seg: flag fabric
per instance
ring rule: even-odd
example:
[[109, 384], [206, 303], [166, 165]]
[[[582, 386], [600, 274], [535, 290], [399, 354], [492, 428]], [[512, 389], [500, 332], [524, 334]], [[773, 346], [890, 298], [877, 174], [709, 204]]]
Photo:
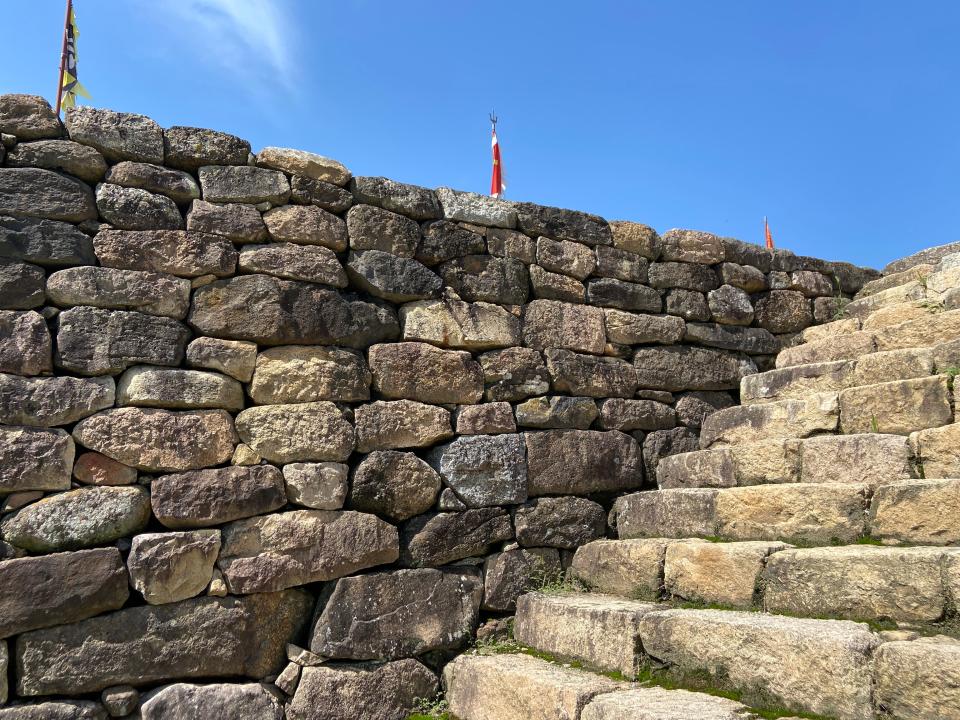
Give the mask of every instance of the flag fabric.
[[68, 19], [66, 27], [65, 51], [62, 86], [61, 90], [62, 98], [62, 106], [66, 108], [75, 107], [77, 95], [90, 99], [90, 95], [78, 79], [77, 64], [77, 41], [79, 34], [71, 1], [68, 10]]
[[766, 217], [764, 218], [765, 232], [765, 237], [766, 247], [769, 251], [774, 249], [774, 244], [768, 222]]
[[497, 198], [502, 197], [506, 188], [506, 183], [504, 177], [498, 141], [495, 124], [492, 133], [492, 155], [493, 163], [490, 196]]

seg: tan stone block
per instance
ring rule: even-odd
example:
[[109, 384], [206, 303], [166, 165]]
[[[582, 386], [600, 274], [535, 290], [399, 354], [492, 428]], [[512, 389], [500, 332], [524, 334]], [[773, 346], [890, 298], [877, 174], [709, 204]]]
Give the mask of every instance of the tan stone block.
[[627, 691], [599, 695], [587, 705], [580, 720], [750, 720], [752, 716], [747, 707], [738, 702], [721, 697], [678, 689], [670, 690], [658, 687], [644, 687]]
[[883, 645], [876, 651], [875, 690], [876, 703], [885, 709], [886, 716], [894, 720], [960, 720], [960, 643], [955, 640], [929, 638], [907, 642], [890, 642]]
[[777, 540], [822, 544], [834, 542], [853, 542], [864, 533], [867, 499], [866, 486], [846, 484], [812, 484], [799, 483], [735, 488], [717, 491], [716, 506], [717, 534], [733, 540]]
[[851, 317], [864, 319], [880, 308], [902, 304], [908, 302], [921, 301], [926, 298], [926, 290], [923, 284], [915, 279], [906, 283], [882, 290], [868, 296], [858, 298], [846, 305], [845, 314]]
[[736, 483], [732, 453], [729, 448], [717, 448], [667, 456], [661, 459], [657, 466], [656, 480], [660, 489], [710, 487], [714, 488], [733, 487]]
[[913, 347], [929, 347], [955, 339], [960, 335], [960, 309], [946, 312], [934, 313], [927, 311], [924, 316], [875, 331], [877, 350], [889, 350]]
[[881, 329], [897, 325], [904, 322], [924, 317], [931, 313], [923, 304], [910, 302], [902, 304], [889, 306], [878, 309], [862, 321], [863, 331], [877, 331]]
[[714, 445], [742, 444], [770, 440], [801, 438], [823, 431], [832, 432], [836, 429], [839, 418], [839, 407], [836, 393], [820, 393], [801, 400], [785, 400], [753, 405], [731, 407], [713, 413], [704, 420], [700, 436], [701, 447], [706, 449]]
[[882, 540], [896, 540], [909, 543], [931, 545], [947, 545], [960, 543], [960, 479], [926, 479], [901, 481], [880, 486], [875, 489], [871, 505], [869, 522], [871, 535]]
[[906, 348], [904, 349], [878, 352], [862, 356], [856, 360], [852, 375], [852, 381], [849, 385], [867, 385], [876, 383], [917, 378], [932, 375], [935, 371], [933, 351], [926, 348]]
[[678, 538], [716, 535], [715, 500], [720, 490], [705, 488], [696, 488], [640, 492], [620, 497], [615, 502], [610, 515], [610, 524], [616, 528], [620, 539], [648, 537]]
[[733, 446], [729, 448], [733, 458], [735, 478], [737, 486], [745, 486], [778, 483], [794, 483], [800, 480], [800, 440], [782, 440], [764, 441]]
[[661, 538], [648, 539], [610, 540], [596, 540], [578, 548], [573, 558], [570, 569], [572, 576], [594, 591], [628, 598], [656, 600], [661, 590], [665, 549], [674, 541]]
[[927, 276], [924, 283], [928, 292], [928, 296], [944, 293], [955, 288], [960, 287], [960, 266], [955, 265], [932, 273]]
[[773, 613], [858, 619], [891, 619], [897, 621], [937, 621], [943, 616], [947, 601], [942, 576], [942, 569], [949, 551], [933, 548], [893, 548], [853, 545], [840, 547], [800, 549], [776, 553], [769, 558], [764, 573], [764, 610]]
[[832, 362], [792, 366], [746, 376], [741, 381], [741, 403], [745, 405], [773, 400], [794, 399], [802, 399], [810, 394], [824, 392], [836, 392], [856, 384], [851, 380], [855, 367], [854, 361], [841, 360]]
[[906, 438], [900, 435], [867, 433], [848, 435], [825, 435], [804, 439], [800, 444], [800, 483], [863, 483], [873, 486], [894, 480], [914, 477], [912, 455]]
[[922, 465], [924, 477], [933, 478], [947, 478], [960, 476], [960, 424], [954, 423], [935, 428], [930, 428], [912, 433], [909, 437], [910, 446], [918, 462]]
[[404, 340], [428, 342], [446, 348], [474, 350], [483, 350], [521, 345], [519, 320], [502, 307], [488, 303], [468, 303], [452, 298], [441, 300], [427, 300], [405, 304], [399, 311]]
[[823, 324], [811, 326], [801, 331], [800, 336], [802, 342], [809, 343], [829, 339], [856, 332], [861, 329], [861, 323], [859, 319], [855, 318], [844, 318]]
[[753, 605], [758, 586], [758, 579], [768, 556], [790, 546], [784, 543], [763, 541], [751, 542], [717, 543], [690, 540], [673, 543], [666, 548], [664, 585], [670, 595], [687, 600], [748, 608]]
[[854, 359], [876, 350], [875, 339], [873, 333], [865, 331], [862, 331], [829, 338], [787, 348], [780, 352], [776, 360], [776, 368], [782, 368], [806, 364], [820, 363]]
[[846, 389], [840, 393], [840, 429], [844, 434], [872, 432], [907, 435], [914, 431], [945, 425], [953, 421], [947, 376], [933, 376], [908, 380], [888, 382]]

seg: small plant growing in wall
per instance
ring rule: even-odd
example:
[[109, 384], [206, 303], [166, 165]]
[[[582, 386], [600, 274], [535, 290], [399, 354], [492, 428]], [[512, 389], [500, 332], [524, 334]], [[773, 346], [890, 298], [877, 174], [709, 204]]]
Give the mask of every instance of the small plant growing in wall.
[[449, 706], [447, 702], [443, 697], [441, 693], [438, 694], [432, 698], [421, 698], [417, 699], [414, 705], [414, 711], [408, 718], [408, 720], [449, 720]]

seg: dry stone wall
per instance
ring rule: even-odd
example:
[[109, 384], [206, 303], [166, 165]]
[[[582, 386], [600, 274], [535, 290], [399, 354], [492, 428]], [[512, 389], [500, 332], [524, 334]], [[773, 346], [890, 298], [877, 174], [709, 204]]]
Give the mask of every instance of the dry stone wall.
[[607, 513], [617, 495], [654, 484], [660, 458], [697, 449], [704, 417], [736, 402], [741, 377], [773, 366], [774, 355], [809, 325], [832, 320], [851, 295], [878, 273], [684, 229], [659, 234], [646, 225], [442, 188], [434, 191], [377, 177], [354, 177], [340, 162], [298, 150], [266, 147], [254, 156], [246, 140], [192, 126], [163, 129], [145, 116], [81, 107], [60, 121], [41, 97], [0, 95], [0, 648], [0, 718], [200, 717], [211, 706], [234, 718], [404, 718], [417, 698], [435, 694], [439, 668], [470, 642], [481, 622], [512, 612], [518, 593], [568, 567], [574, 549], [607, 533]]

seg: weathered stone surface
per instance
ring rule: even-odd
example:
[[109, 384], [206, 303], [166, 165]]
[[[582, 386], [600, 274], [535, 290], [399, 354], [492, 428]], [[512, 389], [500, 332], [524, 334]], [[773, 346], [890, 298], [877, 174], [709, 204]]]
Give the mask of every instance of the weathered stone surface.
[[575, 395], [594, 397], [615, 397], [628, 398], [633, 396], [637, 388], [637, 372], [631, 364], [618, 358], [600, 357], [575, 353], [567, 350], [547, 349], [545, 355], [554, 390]]
[[31, 142], [20, 142], [8, 153], [6, 163], [10, 167], [32, 167], [64, 172], [89, 182], [96, 182], [102, 179], [107, 168], [104, 158], [96, 149], [70, 141], [54, 139]]
[[236, 203], [218, 204], [207, 202], [203, 200], [194, 200], [187, 215], [186, 223], [187, 231], [220, 235], [238, 244], [262, 242], [268, 238], [267, 228], [259, 211], [253, 205]]
[[637, 639], [637, 622], [645, 614], [655, 609], [656, 605], [600, 595], [573, 593], [559, 595], [536, 593], [530, 593], [518, 599], [514, 635], [520, 643], [568, 660], [578, 661], [597, 669], [619, 672], [629, 677], [636, 676], [643, 654]]
[[429, 510], [434, 504], [442, 486], [440, 477], [431, 466], [411, 452], [385, 451], [373, 451], [361, 461], [354, 473], [348, 500], [350, 507], [357, 510], [376, 513], [398, 521], [403, 521]]
[[761, 573], [773, 554], [790, 546], [783, 543], [758, 541], [754, 542], [715, 543], [693, 540], [669, 543], [665, 556], [664, 583], [666, 591], [672, 596], [690, 601], [747, 608], [751, 607], [758, 592]]
[[163, 131], [164, 163], [169, 166], [194, 172], [204, 165], [246, 165], [250, 151], [250, 143], [236, 136], [221, 132], [202, 128], [183, 126], [173, 126]]
[[645, 285], [627, 282], [612, 278], [598, 278], [590, 280], [587, 286], [587, 300], [590, 304], [624, 310], [651, 313], [659, 313], [662, 309], [662, 302], [659, 292]]
[[347, 215], [346, 226], [349, 236], [350, 249], [355, 251], [374, 250], [389, 253], [401, 258], [413, 258], [417, 250], [421, 235], [419, 225], [408, 217], [371, 205], [361, 204], [352, 206]]
[[708, 266], [684, 262], [655, 262], [650, 265], [648, 272], [649, 284], [655, 288], [678, 288], [691, 291], [706, 292], [716, 289], [719, 285], [716, 272]]
[[283, 477], [276, 467], [255, 465], [251, 467], [227, 467], [161, 476], [154, 479], [151, 485], [151, 502], [154, 515], [166, 527], [173, 529], [186, 529], [215, 525], [276, 510], [286, 503]]
[[614, 309], [604, 309], [606, 334], [609, 341], [628, 345], [653, 343], [670, 344], [679, 343], [684, 333], [685, 324], [681, 318], [667, 315], [656, 315], [636, 314]]
[[913, 379], [935, 374], [936, 370], [934, 350], [925, 348], [906, 348], [904, 349], [878, 352], [858, 358], [854, 365], [852, 376], [852, 384], [857, 385], [871, 384], [879, 380], [887, 381]]
[[549, 375], [540, 352], [528, 348], [512, 347], [503, 350], [484, 353], [478, 359], [483, 370], [486, 387], [485, 394], [488, 401], [517, 401], [535, 395], [539, 395], [548, 392], [550, 388]]
[[694, 536], [711, 536], [715, 534], [715, 504], [718, 491], [714, 489], [677, 489], [635, 493], [618, 498], [614, 503], [609, 520], [621, 539], [642, 538], [682, 538]]
[[354, 429], [334, 403], [326, 401], [280, 405], [265, 405], [249, 408], [240, 413], [236, 419], [237, 431], [241, 439], [264, 458], [273, 462], [282, 463], [310, 461], [344, 461], [354, 449]]
[[827, 338], [787, 348], [778, 356], [776, 366], [780, 368], [799, 365], [856, 359], [863, 355], [875, 352], [876, 348], [875, 339], [872, 333], [864, 332], [856, 332], [836, 337]]
[[622, 687], [609, 678], [556, 664], [522, 654], [504, 654], [500, 655], [462, 655], [444, 668], [444, 683], [451, 712], [457, 718], [496, 718], [500, 720], [551, 720], [555, 718], [581, 718], [581, 712], [594, 697]]
[[181, 319], [185, 317], [189, 306], [190, 284], [188, 280], [163, 274], [101, 267], [73, 267], [55, 272], [47, 280], [47, 294], [51, 301], [62, 307], [81, 305], [126, 310], [134, 310], [148, 314]]
[[821, 432], [834, 432], [837, 427], [840, 410], [835, 393], [820, 393], [809, 396], [804, 400], [785, 400], [753, 405], [731, 407], [714, 413], [704, 420], [701, 432], [701, 447], [708, 448], [714, 445], [739, 444], [778, 439], [803, 438]]
[[[759, 688], [791, 708], [835, 717], [841, 720], [867, 720], [873, 717], [871, 698], [872, 653], [881, 642], [865, 625], [845, 621], [797, 619], [764, 614], [707, 610], [669, 610], [644, 614], [639, 623], [643, 647], [653, 658], [688, 671], [705, 671], [714, 675], [723, 674], [728, 683], [744, 690]], [[750, 646], [751, 662], [742, 662], [742, 649]]]
[[489, 227], [506, 228], [512, 228], [516, 227], [517, 213], [514, 203], [471, 192], [459, 191], [448, 188], [437, 188], [436, 195], [442, 207], [444, 219], [457, 220]]
[[96, 190], [96, 202], [99, 213], [108, 223], [121, 230], [176, 230], [184, 228], [184, 220], [173, 201], [168, 197], [133, 187], [126, 187], [110, 183], [99, 183]]
[[697, 343], [702, 345], [741, 352], [749, 354], [775, 354], [781, 347], [780, 341], [767, 330], [760, 328], [744, 327], [710, 323], [706, 324], [694, 323], [687, 323], [684, 339], [688, 342]]
[[50, 496], [29, 505], [12, 515], [6, 517], [0, 525], [0, 533], [8, 543], [35, 553], [45, 553], [80, 549], [108, 543], [141, 530], [148, 522], [150, 515], [149, 495], [143, 487], [85, 487], [80, 489]]
[[956, 340], [960, 326], [960, 310], [953, 310], [932, 314], [924, 307], [924, 313], [917, 318], [878, 329], [875, 333], [877, 344], [877, 350], [881, 351], [915, 347], [926, 347]]
[[322, 463], [293, 463], [283, 466], [283, 477], [287, 498], [291, 503], [314, 509], [327, 510], [334, 510], [342, 508], [347, 495], [349, 466], [341, 463], [324, 462]]
[[43, 269], [35, 265], [8, 260], [0, 258], [0, 308], [12, 310], [26, 310], [38, 307], [44, 304], [45, 297], [44, 286], [46, 277]]
[[283, 668], [285, 644], [305, 627], [313, 604], [311, 596], [298, 590], [239, 598], [199, 598], [165, 605], [133, 607], [79, 623], [23, 634], [17, 640], [17, 658], [21, 669], [17, 689], [22, 696], [87, 693], [119, 684], [142, 685], [183, 678], [248, 677], [257, 679]]
[[649, 400], [637, 400], [618, 398], [609, 398], [600, 403], [600, 427], [609, 430], [618, 430], [626, 432], [637, 430], [651, 430], [668, 429], [674, 427], [676, 423], [676, 414], [673, 408], [660, 402]]
[[407, 522], [401, 531], [401, 563], [411, 567], [427, 567], [444, 565], [466, 557], [485, 554], [488, 548], [495, 543], [512, 538], [513, 530], [509, 515], [500, 508], [479, 508], [456, 512], [446, 512], [422, 515]]
[[0, 132], [16, 136], [19, 141], [26, 141], [47, 138], [60, 138], [64, 131], [59, 119], [47, 101], [39, 95], [19, 94], [2, 94], [0, 98]]
[[91, 189], [80, 181], [49, 170], [33, 168], [0, 168], [0, 215], [22, 216], [71, 222], [79, 222], [96, 219], [97, 210]]
[[527, 497], [527, 468], [524, 443], [520, 435], [474, 435], [457, 438], [452, 442], [434, 449], [430, 459], [438, 469], [444, 481], [468, 507], [483, 507], [524, 503]]
[[137, 472], [135, 468], [129, 467], [96, 452], [85, 452], [78, 456], [73, 468], [73, 477], [81, 483], [91, 485], [115, 486], [120, 485], [133, 485], [137, 479]]
[[672, 541], [660, 539], [604, 540], [600, 538], [577, 548], [570, 567], [571, 576], [595, 592], [636, 599], [658, 600], [661, 590], [665, 551]]
[[549, 548], [514, 548], [489, 556], [484, 563], [484, 588], [483, 609], [508, 613], [514, 610], [518, 596], [536, 587], [537, 583], [547, 579], [562, 576], [562, 571], [558, 550]]
[[162, 688], [146, 700], [140, 708], [141, 720], [188, 720], [201, 717], [217, 718], [232, 718], [236, 720], [283, 720], [284, 715], [282, 702], [260, 683], [229, 683], [202, 685], [177, 683]]
[[531, 236], [545, 236], [559, 240], [567, 240], [589, 245], [613, 245], [612, 232], [607, 221], [598, 216], [583, 212], [539, 205], [531, 203], [515, 203], [519, 229]]
[[588, 704], [581, 716], [582, 720], [682, 720], [687, 717], [699, 720], [740, 720], [751, 717], [750, 709], [736, 701], [708, 694], [677, 689], [666, 689], [658, 687], [646, 687], [627, 691], [600, 695]]
[[121, 607], [129, 596], [127, 575], [119, 551], [113, 547], [33, 557], [16, 558], [0, 563], [0, 637], [6, 637], [53, 625], [71, 623]]
[[342, 288], [348, 285], [347, 275], [333, 251], [326, 247], [301, 245], [290, 243], [273, 243], [265, 245], [248, 245], [239, 252], [238, 268], [242, 271], [253, 273], [262, 273], [289, 280], [300, 280]]
[[[811, 483], [838, 482], [864, 483], [873, 486], [895, 480], [911, 478], [914, 474], [911, 454], [907, 439], [901, 436], [877, 434], [872, 433], [833, 436], [829, 435], [807, 438], [801, 445], [801, 482]], [[925, 467], [925, 472], [934, 477], [945, 475], [929, 470]]]
[[960, 480], [923, 479], [892, 482], [876, 487], [870, 510], [870, 534], [879, 539], [929, 545], [953, 545], [960, 542], [960, 523], [957, 512], [960, 507]]
[[89, 701], [51, 701], [34, 704], [17, 705], [0, 709], [0, 719], [5, 720], [107, 720], [108, 716], [101, 704]]
[[736, 467], [732, 451], [728, 448], [716, 448], [718, 449], [681, 453], [661, 458], [657, 465], [656, 476], [658, 487], [665, 489], [692, 487], [733, 487], [737, 485]]
[[548, 271], [566, 274], [579, 280], [583, 280], [596, 269], [596, 256], [590, 248], [578, 242], [558, 241], [545, 237], [539, 237], [537, 241], [537, 264]]
[[704, 419], [716, 411], [734, 405], [733, 400], [729, 394], [724, 392], [695, 391], [685, 394], [677, 400], [675, 408], [678, 421], [687, 427], [696, 428], [701, 427]]
[[358, 452], [414, 447], [426, 447], [453, 436], [449, 411], [443, 408], [408, 400], [400, 400], [392, 402], [379, 401], [357, 407], [354, 412]]
[[357, 287], [377, 297], [396, 303], [402, 303], [436, 296], [443, 286], [443, 280], [420, 262], [411, 258], [403, 258], [377, 250], [368, 250], [363, 252], [350, 254], [346, 268], [350, 281]]
[[140, 703], [140, 694], [136, 689], [128, 685], [122, 685], [106, 688], [101, 694], [101, 701], [108, 714], [112, 717], [122, 717], [133, 713], [138, 707]]
[[601, 277], [608, 277], [636, 283], [645, 283], [647, 279], [648, 261], [637, 254], [613, 247], [599, 245], [594, 248], [597, 262], [594, 273]]
[[547, 300], [535, 300], [524, 307], [524, 344], [535, 349], [557, 348], [602, 355], [606, 339], [604, 324], [604, 313], [601, 309]]
[[854, 545], [845, 547], [817, 548], [779, 552], [768, 558], [764, 576], [764, 608], [769, 612], [798, 615], [811, 615], [855, 619], [891, 619], [897, 621], [936, 621], [942, 617], [947, 600], [941, 577], [946, 551], [928, 548], [886, 548]]
[[511, 405], [506, 402], [493, 402], [476, 405], [464, 406], [459, 409], [456, 415], [456, 432], [460, 435], [490, 435], [504, 433], [516, 433], [517, 427]]
[[409, 217], [419, 221], [436, 219], [443, 216], [443, 210], [434, 192], [426, 188], [398, 182], [382, 177], [353, 177], [349, 188], [359, 203], [377, 206]]
[[242, 594], [272, 591], [319, 581], [325, 581], [352, 574], [363, 569], [395, 561], [398, 556], [398, 535], [395, 527], [373, 515], [347, 511], [295, 510], [236, 521], [222, 528], [222, 546], [217, 563], [231, 593]]
[[438, 690], [437, 677], [417, 660], [405, 659], [378, 665], [328, 665], [304, 668], [296, 693], [287, 707], [287, 720], [354, 720], [358, 718], [373, 720], [399, 720], [414, 712], [418, 699], [434, 697]]
[[231, 457], [237, 438], [230, 415], [222, 410], [207, 410], [176, 412], [158, 409], [143, 409], [130, 407], [105, 410], [81, 421], [73, 428], [73, 438], [81, 445], [130, 466], [150, 472], [181, 471], [213, 466], [225, 462]]
[[442, 263], [437, 269], [445, 285], [450, 287], [464, 300], [470, 302], [488, 302], [506, 305], [522, 305], [527, 301], [529, 285], [527, 269], [523, 262], [514, 258], [483, 255], [470, 255]]
[[553, 494], [586, 494], [597, 492], [637, 488], [643, 483], [643, 468], [640, 446], [631, 436], [616, 431], [550, 430], [541, 432], [529, 432], [525, 434], [528, 471], [528, 492], [530, 496]]
[[490, 255], [515, 258], [520, 260], [526, 264], [531, 265], [536, 262], [536, 240], [514, 230], [494, 228], [486, 228], [487, 251]]
[[411, 569], [340, 579], [313, 630], [310, 649], [323, 657], [354, 660], [391, 660], [415, 656], [431, 651], [456, 649], [467, 642], [476, 626], [484, 586], [477, 573], [469, 571]]
[[129, 188], [139, 188], [150, 192], [164, 195], [180, 205], [185, 204], [200, 197], [200, 189], [193, 177], [185, 172], [150, 164], [125, 161], [113, 166], [106, 174], [105, 182]]
[[754, 266], [725, 262], [720, 267], [721, 278], [723, 283], [743, 290], [749, 293], [755, 293], [767, 289], [767, 281], [763, 271]]
[[637, 370], [639, 387], [671, 391], [694, 390], [722, 390], [738, 388], [741, 378], [756, 371], [756, 366], [748, 357], [708, 348], [674, 346], [659, 348], [640, 348], [634, 353], [633, 362]]
[[707, 298], [712, 317], [716, 322], [731, 325], [750, 325], [754, 316], [754, 311], [749, 296], [745, 291], [728, 284], [724, 284], [717, 289], [709, 292]]
[[286, 205], [268, 210], [262, 217], [272, 239], [281, 242], [323, 246], [335, 251], [343, 251], [347, 249], [347, 225], [342, 219], [318, 207], [311, 205]]
[[182, 361], [189, 332], [184, 325], [173, 319], [147, 315], [143, 313], [85, 307], [76, 307], [58, 314], [57, 365], [65, 369], [89, 375], [116, 374], [135, 364], [142, 363], [170, 366], [178, 365]]
[[112, 163], [129, 160], [163, 165], [164, 160], [163, 132], [154, 121], [145, 116], [83, 106], [67, 109], [65, 123], [71, 139], [99, 150]]
[[885, 643], [876, 650], [875, 703], [883, 708], [888, 717], [900, 720], [956, 720], [960, 715], [960, 675], [958, 663], [960, 659], [960, 643], [944, 638], [926, 638], [910, 642], [904, 641]]
[[96, 260], [91, 239], [71, 224], [49, 220], [26, 218], [0, 217], [0, 257], [24, 261], [47, 267], [96, 264]]
[[259, 404], [297, 403], [330, 400], [341, 402], [354, 402], [368, 400], [371, 376], [363, 356], [355, 351], [323, 346], [288, 346], [272, 348], [257, 355], [256, 368], [249, 390], [252, 399]]
[[613, 221], [609, 223], [612, 233], [613, 245], [618, 249], [636, 254], [655, 261], [660, 255], [662, 247], [661, 239], [654, 229], [649, 226], [639, 223], [624, 221]]
[[220, 530], [196, 530], [192, 531], [139, 534], [133, 539], [127, 562], [132, 587], [142, 594], [147, 603], [155, 605], [179, 601], [198, 595], [209, 585], [220, 546]]
[[644, 464], [647, 476], [651, 480], [657, 480], [657, 466], [662, 458], [676, 454], [694, 451], [699, 449], [699, 438], [697, 434], [685, 427], [678, 427], [668, 430], [661, 430], [649, 432], [643, 440], [643, 450]]
[[0, 426], [0, 445], [5, 449], [0, 458], [0, 492], [6, 493], [30, 490], [65, 490], [69, 488], [69, 479], [75, 451], [73, 440], [65, 431], [15, 427]]
[[290, 187], [286, 176], [279, 172], [262, 168], [243, 165], [244, 166], [204, 166], [197, 170], [204, 200], [211, 202], [240, 203], [282, 205], [288, 201], [290, 194]]
[[264, 345], [303, 344], [331, 344], [362, 348], [374, 343], [394, 339], [399, 333], [399, 325], [392, 309], [307, 283], [282, 280], [263, 275], [248, 275], [217, 282], [194, 291], [189, 323], [201, 334], [231, 339], [250, 340]]
[[[936, 428], [927, 429], [912, 433], [909, 438], [910, 448], [917, 460], [923, 466], [924, 476], [933, 478], [952, 477], [960, 476], [960, 446], [958, 446], [958, 434], [960, 434], [960, 424], [953, 423]], [[901, 473], [897, 475], [888, 476], [888, 480], [910, 477]], [[903, 438], [897, 438], [901, 443]]]
[[520, 345], [520, 321], [506, 310], [496, 305], [485, 303], [465, 303], [449, 296], [440, 300], [427, 300], [406, 304], [400, 311], [400, 320], [403, 330], [403, 339], [428, 342], [443, 347], [474, 350], [483, 350]]
[[709, 265], [721, 262], [725, 259], [725, 249], [723, 241], [720, 237], [703, 231], [677, 229], [667, 230], [661, 238], [661, 259], [665, 261], [673, 261]]
[[774, 290], [758, 300], [755, 305], [755, 319], [757, 325], [773, 333], [782, 333], [797, 332], [812, 324], [813, 320], [810, 302], [799, 292], [788, 290]]
[[236, 264], [237, 254], [230, 242], [223, 238], [203, 233], [155, 230], [141, 231], [124, 231], [106, 230], [98, 233], [94, 240], [96, 255], [101, 264], [108, 267], [166, 273], [183, 277], [196, 277], [209, 274], [221, 276], [233, 274]]
[[186, 349], [186, 360], [188, 365], [197, 368], [203, 368], [222, 372], [242, 382], [248, 382], [253, 378], [257, 356], [257, 347], [255, 343], [240, 341], [235, 341], [204, 337], [199, 337], [190, 342]]
[[866, 524], [867, 488], [862, 485], [834, 483], [812, 485], [796, 483], [730, 488], [719, 491], [716, 501], [717, 534], [735, 540], [775, 540], [819, 544], [828, 544], [832, 542], [853, 543], [864, 533]]
[[547, 429], [588, 429], [599, 414], [596, 403], [593, 398], [581, 397], [552, 396], [533, 398], [517, 405], [515, 409], [517, 422], [520, 426]]
[[346, 185], [351, 177], [349, 170], [341, 163], [333, 159], [302, 150], [273, 147], [265, 147], [257, 155], [256, 161], [259, 166], [272, 168], [294, 175], [299, 175], [328, 182], [340, 186]]
[[96, 378], [86, 379], [69, 377], [27, 378], [15, 375], [0, 374], [0, 424], [40, 427], [70, 424], [112, 405], [114, 400], [114, 382], [112, 378]]
[[531, 265], [529, 269], [530, 281], [534, 297], [538, 299], [554, 300], [573, 303], [584, 303], [586, 289], [583, 283], [567, 275], [549, 272], [536, 265]]
[[585, 498], [571, 497], [549, 497], [535, 499], [526, 505], [516, 508], [513, 513], [517, 542], [524, 547], [550, 547], [571, 550], [603, 536], [606, 528], [606, 515], [603, 507]]
[[906, 435], [914, 431], [945, 425], [953, 421], [946, 375], [890, 382], [846, 389], [840, 392], [840, 428], [845, 433], [857, 433], [876, 432]]
[[462, 227], [455, 223], [445, 220], [424, 224], [423, 233], [416, 251], [416, 259], [426, 265], [431, 266], [450, 260], [471, 255], [482, 254], [486, 252], [486, 243], [482, 235]]
[[709, 320], [711, 315], [705, 294], [700, 292], [678, 289], [669, 289], [665, 295], [664, 310], [667, 314], [680, 317], [688, 321], [698, 321], [703, 322]]
[[[750, 404], [769, 400], [802, 399], [814, 393], [836, 392], [852, 385], [855, 368], [855, 364], [844, 360], [834, 362], [807, 364], [780, 368], [744, 377], [741, 382], [741, 403]], [[785, 352], [794, 348], [788, 348]]]
[[425, 343], [404, 342], [400, 343], [373, 345], [369, 350], [368, 357], [375, 390], [387, 399], [406, 399], [439, 404], [447, 403], [470, 404], [478, 402], [483, 395], [483, 371], [467, 352], [441, 350]]

